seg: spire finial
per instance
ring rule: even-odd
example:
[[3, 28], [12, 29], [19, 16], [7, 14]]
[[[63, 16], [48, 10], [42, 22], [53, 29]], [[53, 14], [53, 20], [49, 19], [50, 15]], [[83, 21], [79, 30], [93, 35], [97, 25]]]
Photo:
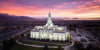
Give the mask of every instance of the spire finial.
[[50, 12], [50, 7], [49, 9], [49, 14]]

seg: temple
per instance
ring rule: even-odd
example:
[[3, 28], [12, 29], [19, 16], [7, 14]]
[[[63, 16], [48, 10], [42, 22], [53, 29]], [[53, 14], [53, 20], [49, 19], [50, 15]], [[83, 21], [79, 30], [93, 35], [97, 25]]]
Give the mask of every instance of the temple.
[[47, 25], [41, 26], [35, 26], [34, 29], [33, 28], [30, 32], [30, 38], [34, 38], [42, 40], [40, 39], [49, 39], [50, 41], [55, 40], [63, 41], [62, 40], [64, 41], [70, 38], [70, 34], [66, 28], [66, 26], [62, 26], [54, 25], [51, 19], [51, 15], [50, 10], [48, 16], [48, 20], [46, 24]]

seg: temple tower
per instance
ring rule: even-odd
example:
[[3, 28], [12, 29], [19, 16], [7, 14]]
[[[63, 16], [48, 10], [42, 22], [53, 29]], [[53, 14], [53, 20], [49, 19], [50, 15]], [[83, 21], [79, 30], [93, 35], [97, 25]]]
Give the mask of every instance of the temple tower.
[[48, 18], [48, 22], [47, 20], [46, 26], [49, 28], [53, 27], [54, 25], [52, 22], [51, 18], [51, 14], [49, 10]]

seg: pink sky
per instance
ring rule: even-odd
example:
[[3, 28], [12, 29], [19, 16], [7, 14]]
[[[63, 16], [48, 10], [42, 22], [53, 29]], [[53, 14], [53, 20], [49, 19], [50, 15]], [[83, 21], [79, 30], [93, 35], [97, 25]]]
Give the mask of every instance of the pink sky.
[[100, 0], [0, 0], [0, 13], [6, 13], [10, 15], [24, 16], [37, 17], [47, 17], [48, 16], [49, 8], [50, 10], [53, 18], [54, 17], [61, 17], [76, 18], [99, 18], [100, 16]]

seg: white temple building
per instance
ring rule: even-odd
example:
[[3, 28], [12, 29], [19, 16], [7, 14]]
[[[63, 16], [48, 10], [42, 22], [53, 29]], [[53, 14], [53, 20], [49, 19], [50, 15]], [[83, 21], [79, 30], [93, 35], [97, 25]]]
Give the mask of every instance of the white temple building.
[[33, 28], [30, 32], [30, 38], [34, 38], [42, 40], [40, 39], [49, 39], [50, 41], [55, 40], [64, 41], [70, 38], [70, 33], [69, 33], [67, 29], [66, 31], [66, 26], [60, 26], [54, 25], [51, 19], [51, 13], [49, 12], [48, 16], [48, 20], [46, 24], [47, 25], [41, 26], [35, 26], [34, 29]]

